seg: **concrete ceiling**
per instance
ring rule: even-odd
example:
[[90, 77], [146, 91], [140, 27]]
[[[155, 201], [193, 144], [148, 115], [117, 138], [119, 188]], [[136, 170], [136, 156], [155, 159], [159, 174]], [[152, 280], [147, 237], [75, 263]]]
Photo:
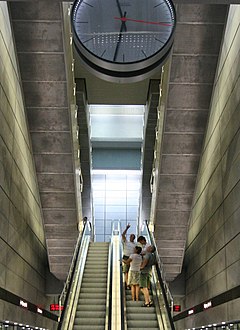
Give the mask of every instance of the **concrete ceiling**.
[[[210, 103], [218, 57], [229, 3], [240, 3], [240, 1], [213, 1], [176, 0], [177, 14], [177, 26], [172, 57], [169, 63], [169, 74], [164, 82], [167, 86], [165, 94], [164, 125], [158, 127], [157, 110], [159, 95], [159, 81], [161, 77], [161, 68], [152, 78], [133, 84], [115, 84], [101, 80], [88, 73], [82, 66], [75, 53], [75, 75], [77, 82], [78, 121], [83, 181], [86, 185], [83, 204], [87, 212], [89, 208], [90, 187], [89, 164], [89, 145], [85, 107], [86, 102], [94, 104], [148, 104], [149, 116], [147, 123], [145, 146], [143, 194], [143, 218], [149, 218], [150, 213], [154, 215], [155, 233], [159, 251], [163, 261], [168, 280], [173, 280], [181, 271], [189, 217]], [[24, 2], [18, 1], [10, 1], [10, 8], [28, 119], [43, 211], [43, 216], [51, 271], [60, 279], [65, 278], [77, 236], [77, 224], [79, 217], [76, 189], [75, 164], [76, 150], [72, 136], [69, 68], [68, 64], [69, 50], [67, 46], [69, 40], [65, 30], [61, 1], [29, 1]], [[155, 198], [153, 202], [149, 184], [151, 176], [154, 150], [154, 145], [158, 154], [157, 177], [154, 182]], [[156, 140], [155, 126], [162, 139]]]

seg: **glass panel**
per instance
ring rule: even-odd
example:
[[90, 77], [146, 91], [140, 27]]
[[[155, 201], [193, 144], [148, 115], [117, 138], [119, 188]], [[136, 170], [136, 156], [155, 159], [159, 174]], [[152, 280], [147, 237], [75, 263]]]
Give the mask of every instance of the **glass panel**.
[[106, 198], [106, 204], [109, 205], [125, 205], [126, 203], [126, 198]]
[[103, 198], [105, 195], [105, 191], [103, 190], [93, 190], [93, 198]]
[[[112, 221], [121, 221], [121, 231], [125, 229], [128, 222], [131, 224], [131, 229], [129, 232], [136, 234], [137, 222], [138, 221], [140, 177], [141, 171], [100, 171], [94, 170], [92, 178], [93, 180], [93, 203], [95, 214], [95, 230], [97, 237], [97, 241], [102, 241], [104, 235], [104, 240], [108, 241], [111, 234], [112, 226]], [[96, 175], [97, 171], [105, 174], [103, 175]]]
[[105, 239], [104, 235], [96, 235], [95, 237], [95, 241], [98, 242], [105, 242], [105, 241], [104, 237]]
[[128, 223], [131, 219], [132, 222], [134, 218], [136, 222], [138, 215], [138, 213], [136, 212], [128, 212], [127, 215], [127, 219]]
[[111, 225], [114, 220], [113, 218], [108, 218], [104, 221], [107, 223], [111, 223]]
[[124, 205], [114, 206], [116, 205], [110, 206], [112, 205], [107, 205], [106, 208], [106, 212], [126, 212], [126, 206]]
[[124, 189], [124, 191], [114, 190], [110, 190], [112, 191], [106, 191], [106, 198], [117, 198], [115, 199], [120, 198], [125, 199], [125, 202], [127, 197], [127, 193]]
[[[95, 205], [94, 209], [96, 213], [97, 212], [104, 212], [105, 208], [105, 206], [103, 205]], [[103, 216], [102, 218], [104, 218]]]
[[104, 232], [104, 227], [102, 226], [97, 225], [96, 227], [95, 225], [95, 234], [97, 235], [101, 235], [102, 234], [103, 236]]
[[105, 115], [101, 114], [102, 115], [95, 115], [91, 114], [91, 138], [93, 139], [95, 138], [104, 140], [115, 139], [128, 139], [137, 138], [142, 139], [143, 121], [143, 115], [133, 115], [135, 116], [110, 114]]
[[132, 190], [133, 191], [138, 191], [136, 190], [140, 189], [140, 183], [141, 182], [137, 183], [133, 181], [128, 181], [127, 183], [127, 187], [128, 191]]
[[92, 183], [92, 186], [94, 191], [97, 190], [101, 190], [105, 189], [105, 180], [101, 182], [102, 181], [96, 181], [95, 183], [95, 179]]
[[122, 190], [125, 191], [126, 189], [126, 185], [125, 181], [116, 181], [118, 180], [110, 181], [110, 180], [106, 182], [106, 189], [109, 191], [116, 191], [116, 189], [120, 191]]
[[114, 220], [118, 220], [122, 218], [126, 218], [126, 212], [106, 212], [106, 217], [110, 218]]
[[134, 206], [129, 206], [128, 204], [127, 208], [127, 212], [129, 215], [130, 212], [135, 213], [137, 214], [138, 210], [138, 205], [136, 206], [132, 205]]
[[108, 225], [108, 222], [105, 228], [105, 234], [107, 235], [111, 235], [112, 226], [110, 222]]
[[105, 198], [94, 198], [95, 206], [96, 207], [98, 205], [104, 205], [105, 203]]

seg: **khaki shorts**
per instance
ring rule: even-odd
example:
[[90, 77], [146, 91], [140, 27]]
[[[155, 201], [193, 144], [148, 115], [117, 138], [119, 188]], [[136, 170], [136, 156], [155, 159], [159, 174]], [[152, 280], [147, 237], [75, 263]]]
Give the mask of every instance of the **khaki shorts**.
[[128, 281], [128, 285], [139, 285], [140, 273], [139, 271], [131, 271], [130, 269], [129, 274]]
[[151, 276], [152, 275], [148, 273], [144, 273], [140, 272], [140, 276], [139, 283], [140, 288], [149, 288], [150, 284]]

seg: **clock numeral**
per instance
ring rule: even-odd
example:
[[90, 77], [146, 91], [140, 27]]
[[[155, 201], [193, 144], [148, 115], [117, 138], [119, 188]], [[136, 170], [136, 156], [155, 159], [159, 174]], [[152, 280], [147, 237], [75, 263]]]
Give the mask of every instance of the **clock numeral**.
[[84, 41], [81, 42], [85, 43], [95, 38], [93, 37]]
[[141, 51], [144, 55], [146, 57], [147, 59], [147, 57], [146, 53], [142, 50]]
[[103, 57], [104, 53], [105, 55], [106, 50], [106, 48], [101, 55], [100, 57]]
[[88, 3], [83, 1], [83, 3], [93, 8], [94, 6]]
[[161, 6], [161, 5], [165, 3], [163, 2], [160, 3], [154, 6], [154, 8]]
[[154, 39], [157, 41], [158, 41], [163, 44], [164, 44], [164, 42], [155, 37]]

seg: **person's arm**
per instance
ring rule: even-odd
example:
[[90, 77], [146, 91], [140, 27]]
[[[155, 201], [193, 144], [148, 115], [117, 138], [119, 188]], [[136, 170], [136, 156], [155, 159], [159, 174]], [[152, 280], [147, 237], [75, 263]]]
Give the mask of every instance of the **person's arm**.
[[146, 265], [147, 267], [147, 265], [149, 261], [149, 257], [148, 259], [146, 255], [145, 257], [144, 255], [143, 260], [140, 266], [140, 270], [144, 268]]
[[122, 261], [122, 262], [128, 265], [132, 262], [132, 259], [130, 258], [124, 260], [123, 258]]
[[142, 247], [142, 251], [141, 254], [143, 256], [147, 253], [147, 249], [150, 245], [151, 244], [147, 243]]
[[125, 243], [126, 239], [126, 235], [127, 231], [130, 227], [130, 224], [128, 224], [122, 234], [122, 239]]

